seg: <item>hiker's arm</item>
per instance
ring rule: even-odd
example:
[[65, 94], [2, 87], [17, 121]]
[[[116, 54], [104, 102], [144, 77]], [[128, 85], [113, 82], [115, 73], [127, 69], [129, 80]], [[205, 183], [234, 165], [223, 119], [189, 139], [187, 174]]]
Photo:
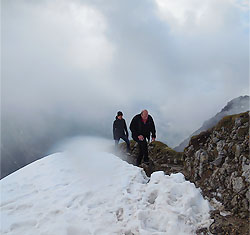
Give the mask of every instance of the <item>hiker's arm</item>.
[[124, 127], [127, 138], [128, 138], [129, 135], [126, 123], [125, 119], [124, 122]]
[[152, 141], [154, 141], [156, 137], [156, 132], [155, 125], [152, 117], [152, 130], [151, 128], [152, 136]]
[[115, 133], [116, 125], [114, 120], [113, 125], [113, 137], [115, 140]]

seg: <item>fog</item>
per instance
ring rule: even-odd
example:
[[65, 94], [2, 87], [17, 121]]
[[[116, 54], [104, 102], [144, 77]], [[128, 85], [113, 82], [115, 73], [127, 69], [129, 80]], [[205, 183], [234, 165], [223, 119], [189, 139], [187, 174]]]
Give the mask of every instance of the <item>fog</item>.
[[[76, 136], [71, 138], [65, 139], [53, 146], [52, 152], [62, 152], [66, 154], [70, 157], [70, 162], [75, 170], [81, 174], [85, 174], [87, 172], [93, 178], [97, 177], [100, 175], [106, 175], [102, 174], [104, 169], [112, 170], [108, 165], [109, 161], [105, 162], [104, 155], [104, 153], [114, 153], [114, 146], [112, 141], [104, 138], [80, 136]], [[96, 175], [96, 172], [101, 173]]]
[[203, 122], [217, 113], [232, 99], [241, 95], [249, 94], [249, 20], [248, 1], [226, 0], [192, 0], [188, 1], [182, 0], [171, 1], [167, 0], [126, 1], [78, 0], [27, 1], [23, 0], [2, 0], [1, 5], [1, 83], [2, 146], [5, 155], [15, 159], [19, 155], [35, 158], [49, 152], [50, 147], [68, 136], [83, 135], [94, 135], [112, 139], [112, 124], [117, 111], [122, 110], [128, 126], [133, 117], [143, 109], [148, 109], [156, 124], [157, 138], [172, 147], [177, 145], [194, 131], [200, 127]]

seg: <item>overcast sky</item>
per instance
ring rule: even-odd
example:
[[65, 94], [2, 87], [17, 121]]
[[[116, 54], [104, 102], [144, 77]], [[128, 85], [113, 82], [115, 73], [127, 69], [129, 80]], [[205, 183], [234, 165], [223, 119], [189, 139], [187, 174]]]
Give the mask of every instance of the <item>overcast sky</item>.
[[53, 128], [57, 129], [56, 123], [63, 119], [93, 133], [112, 138], [112, 123], [117, 111], [122, 110], [128, 125], [133, 116], [143, 109], [148, 109], [155, 121], [158, 138], [172, 147], [177, 145], [190, 134], [201, 126], [203, 122], [213, 116], [223, 108], [228, 101], [241, 95], [249, 95], [249, 10], [248, 1], [232, 0], [130, 0], [123, 1], [111, 0], [44, 0], [35, 1], [15, 0], [2, 0], [2, 30], [2, 117], [17, 126], [21, 123], [29, 128], [35, 128], [37, 135], [46, 134], [52, 129], [48, 123], [53, 123]]

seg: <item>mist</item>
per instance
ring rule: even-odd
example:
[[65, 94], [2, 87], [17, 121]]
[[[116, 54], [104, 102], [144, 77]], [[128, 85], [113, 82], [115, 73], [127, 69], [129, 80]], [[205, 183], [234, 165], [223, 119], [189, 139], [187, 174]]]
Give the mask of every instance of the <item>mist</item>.
[[56, 153], [61, 152], [69, 157], [69, 162], [78, 174], [86, 174], [87, 171], [89, 176], [90, 175], [92, 179], [95, 178], [99, 178], [97, 172], [104, 173], [101, 175], [106, 175], [107, 172], [102, 171], [107, 171], [111, 172], [113, 170], [109, 168], [112, 167], [108, 159], [105, 159], [106, 154], [114, 153], [114, 146], [112, 141], [108, 139], [95, 137], [91, 136], [78, 136], [76, 137], [68, 138], [56, 144], [51, 150], [52, 152]]
[[20, 159], [26, 158], [26, 162], [49, 154], [52, 146], [66, 138], [78, 135], [88, 135], [104, 137], [112, 140], [112, 125], [117, 111], [122, 110], [128, 126], [134, 115], [146, 108], [155, 121], [157, 138], [172, 147], [177, 145], [194, 131], [200, 127], [203, 122], [217, 113], [230, 100], [241, 95], [249, 95], [249, 14], [247, 1], [221, 0], [190, 1], [178, 0], [174, 3], [168, 0], [126, 1], [79, 0], [65, 1], [55, 0], [51, 1], [3, 0], [1, 4], [1, 45], [2, 51], [1, 68], [1, 113], [2, 155], [6, 159], [14, 160], [18, 166], [25, 164]]

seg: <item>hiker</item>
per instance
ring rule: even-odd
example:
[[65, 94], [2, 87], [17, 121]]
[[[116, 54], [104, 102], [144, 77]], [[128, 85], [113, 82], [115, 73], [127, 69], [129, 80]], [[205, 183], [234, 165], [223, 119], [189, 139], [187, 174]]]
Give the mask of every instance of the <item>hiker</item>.
[[144, 164], [149, 164], [148, 151], [148, 144], [147, 140], [150, 141], [150, 133], [152, 136], [152, 141], [155, 141], [156, 137], [156, 132], [154, 123], [153, 118], [149, 115], [147, 110], [143, 110], [141, 113], [136, 115], [132, 120], [130, 125], [130, 129], [132, 133], [132, 137], [138, 144], [139, 148], [139, 152], [136, 163], [136, 166], [139, 166], [141, 164], [143, 156], [144, 157]]
[[113, 123], [113, 137], [115, 141], [115, 143], [116, 149], [117, 149], [120, 138], [124, 140], [126, 142], [127, 146], [127, 151], [129, 154], [130, 150], [130, 142], [128, 138], [129, 135], [128, 132], [125, 119], [123, 119], [123, 113], [120, 111], [118, 111], [117, 114], [116, 119]]

